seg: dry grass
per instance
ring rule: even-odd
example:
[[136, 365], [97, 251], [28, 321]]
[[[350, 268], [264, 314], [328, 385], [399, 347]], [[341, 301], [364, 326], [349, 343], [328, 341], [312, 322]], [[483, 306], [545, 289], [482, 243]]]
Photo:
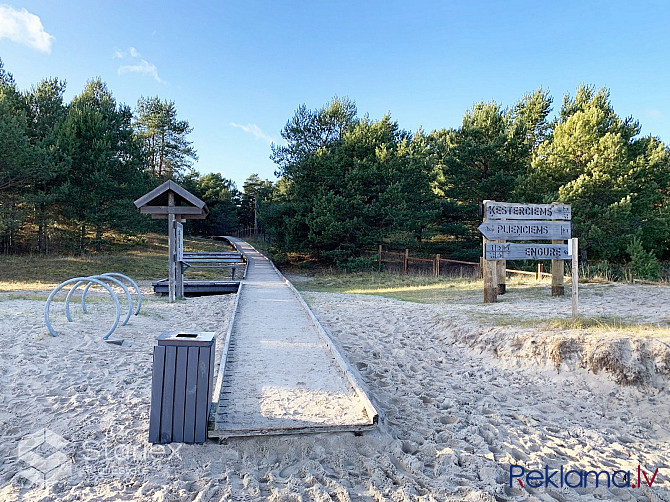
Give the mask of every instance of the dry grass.
[[598, 333], [624, 334], [628, 336], [639, 337], [670, 338], [670, 325], [666, 322], [654, 323], [636, 322], [632, 319], [625, 319], [617, 317], [601, 316], [594, 316], [592, 317], [562, 318], [550, 318], [541, 320], [525, 321], [520, 323], [523, 327], [541, 328], [555, 330], [574, 330], [583, 332]]
[[[297, 274], [288, 274], [289, 278], [300, 291], [307, 291], [373, 295], [419, 303], [466, 306], [466, 310], [460, 310], [480, 325], [516, 328], [529, 328], [544, 331], [569, 331], [577, 335], [602, 335], [638, 337], [652, 337], [658, 339], [670, 339], [670, 319], [665, 318], [654, 324], [631, 317], [596, 316], [572, 318], [552, 317], [533, 319], [512, 313], [497, 312], [493, 315], [480, 311], [483, 300], [483, 280], [474, 280], [391, 274], [387, 273], [317, 273], [312, 276]], [[508, 294], [501, 300], [512, 304], [541, 297], [548, 294], [549, 279], [539, 281], [521, 276], [512, 276], [507, 278]], [[612, 286], [604, 284], [597, 288], [582, 291], [582, 295], [603, 296]]]
[[[318, 273], [313, 276], [287, 274], [299, 290], [305, 291], [376, 295], [391, 298], [419, 303], [440, 303], [444, 302], [473, 303], [481, 300], [483, 293], [483, 280], [478, 280], [442, 277], [438, 278], [431, 276], [401, 275], [381, 272], [383, 273]], [[523, 278], [508, 278], [508, 284], [515, 288], [535, 288], [541, 285], [546, 285], [547, 281], [537, 282]]]
[[[167, 274], [168, 253], [167, 248], [167, 237], [156, 234], [150, 234], [141, 239], [128, 250], [78, 256], [32, 255], [0, 256], [0, 291], [16, 291], [43, 290], [52, 288], [61, 282], [70, 278], [93, 275], [108, 272], [119, 272], [137, 280], [152, 280], [164, 278]], [[186, 251], [200, 251], [231, 250], [226, 242], [206, 239], [185, 238], [184, 246]], [[201, 270], [188, 270], [186, 278], [218, 278], [230, 276], [228, 270]]]

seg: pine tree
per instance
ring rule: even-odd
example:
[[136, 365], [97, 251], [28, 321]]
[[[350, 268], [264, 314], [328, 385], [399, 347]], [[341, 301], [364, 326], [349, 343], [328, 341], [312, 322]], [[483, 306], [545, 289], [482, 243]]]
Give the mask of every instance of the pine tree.
[[143, 97], [138, 101], [135, 113], [134, 126], [138, 134], [142, 139], [148, 155], [148, 169], [152, 176], [162, 179], [183, 177], [191, 168], [193, 160], [197, 160], [196, 150], [192, 147], [192, 142], [187, 140], [187, 135], [191, 133], [192, 129], [187, 121], [177, 119], [177, 111], [173, 101], [162, 101], [157, 97], [147, 98]]

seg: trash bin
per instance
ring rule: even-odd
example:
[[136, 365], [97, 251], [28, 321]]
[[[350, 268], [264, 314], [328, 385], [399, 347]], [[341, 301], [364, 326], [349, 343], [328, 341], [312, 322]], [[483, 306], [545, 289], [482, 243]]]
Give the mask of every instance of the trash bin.
[[191, 332], [169, 331], [161, 334], [157, 339], [158, 345], [154, 347], [152, 385], [149, 434], [149, 442], [163, 444], [172, 442], [195, 443], [204, 443], [207, 437], [208, 416], [213, 384], [215, 345], [215, 332]]

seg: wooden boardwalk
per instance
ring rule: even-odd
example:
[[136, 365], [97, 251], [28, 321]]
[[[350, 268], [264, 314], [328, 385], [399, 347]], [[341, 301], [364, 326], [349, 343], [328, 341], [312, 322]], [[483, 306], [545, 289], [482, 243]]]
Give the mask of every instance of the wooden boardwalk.
[[328, 336], [295, 289], [275, 268], [271, 262], [247, 243], [230, 237], [231, 242], [244, 254], [248, 262], [247, 274], [240, 286], [234, 315], [225, 341], [210, 419], [209, 437], [217, 438], [251, 435], [367, 429], [377, 422], [377, 413], [365, 394], [360, 388], [348, 366], [334, 347]]

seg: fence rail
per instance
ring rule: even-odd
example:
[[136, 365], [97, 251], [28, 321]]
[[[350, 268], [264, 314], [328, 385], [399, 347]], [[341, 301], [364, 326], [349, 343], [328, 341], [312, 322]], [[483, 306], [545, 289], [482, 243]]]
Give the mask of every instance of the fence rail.
[[[368, 250], [364, 252], [372, 256], [376, 255], [378, 266], [390, 272], [411, 273], [421, 273], [437, 277], [444, 276], [475, 277], [481, 277], [482, 271], [481, 262], [472, 262], [460, 260], [446, 259], [437, 254], [432, 258], [410, 256], [410, 250], [406, 248], [404, 252], [386, 250], [380, 245], [377, 251]], [[546, 277], [551, 277], [550, 273], [544, 272], [543, 264], [538, 264], [537, 271], [525, 271], [513, 269], [506, 269], [506, 273], [533, 276], [537, 280]]]
[[264, 230], [251, 228], [246, 228], [233, 232], [233, 236], [241, 239], [246, 238], [252, 237], [259, 240], [263, 240], [263, 242], [270, 243], [270, 237], [266, 234]]
[[[434, 276], [469, 277], [475, 278], [482, 276], [482, 263], [442, 258], [440, 254], [436, 254], [429, 258], [410, 255], [410, 250], [406, 249], [402, 252], [385, 250], [381, 244], [377, 250], [363, 250], [363, 253], [369, 256], [376, 256], [379, 269], [383, 268], [387, 271], [407, 274], [415, 273]], [[269, 237], [262, 229], [246, 228], [233, 233], [234, 237], [243, 238], [252, 237], [270, 243]], [[551, 277], [550, 273], [544, 272], [543, 265], [539, 263], [537, 271], [525, 271], [513, 269], [506, 269], [506, 273], [533, 276], [538, 280], [544, 277]]]

